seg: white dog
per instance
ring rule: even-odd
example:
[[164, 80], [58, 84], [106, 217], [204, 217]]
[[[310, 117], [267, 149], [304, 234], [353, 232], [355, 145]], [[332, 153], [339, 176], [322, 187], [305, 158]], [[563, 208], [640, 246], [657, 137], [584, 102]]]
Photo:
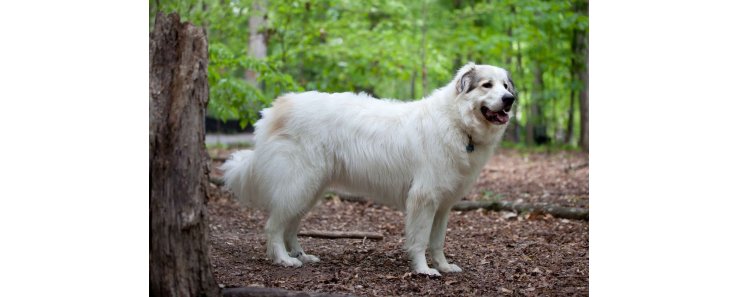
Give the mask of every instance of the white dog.
[[[254, 150], [237, 151], [223, 166], [226, 185], [243, 205], [264, 208], [270, 212], [265, 228], [267, 238], [267, 254], [276, 264], [297, 267], [307, 262], [319, 262], [318, 258], [304, 252], [297, 239], [300, 220], [317, 202], [327, 189], [363, 196], [406, 211], [405, 233], [407, 249], [415, 272], [430, 275], [437, 275], [441, 272], [460, 272], [461, 268], [447, 261], [443, 252], [443, 247], [448, 216], [452, 205], [468, 192], [505, 131], [516, 93], [512, 80], [504, 69], [486, 65], [471, 64], [462, 67], [452, 82], [419, 101], [409, 102], [376, 99], [364, 94], [342, 93], [331, 94], [312, 92], [286, 94], [276, 99], [271, 107], [262, 111], [263, 118], [256, 123], [256, 144]], [[435, 269], [428, 267], [425, 254], [428, 245]]]

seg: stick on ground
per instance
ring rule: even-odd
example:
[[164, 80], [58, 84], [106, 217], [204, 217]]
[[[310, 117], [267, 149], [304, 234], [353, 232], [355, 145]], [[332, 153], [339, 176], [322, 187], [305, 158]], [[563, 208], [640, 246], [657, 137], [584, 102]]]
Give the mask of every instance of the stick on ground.
[[313, 231], [303, 231], [299, 232], [298, 236], [308, 237], [323, 238], [332, 239], [345, 238], [349, 238], [364, 239], [364, 238], [376, 240], [383, 240], [383, 235], [379, 233], [371, 232], [339, 231]]

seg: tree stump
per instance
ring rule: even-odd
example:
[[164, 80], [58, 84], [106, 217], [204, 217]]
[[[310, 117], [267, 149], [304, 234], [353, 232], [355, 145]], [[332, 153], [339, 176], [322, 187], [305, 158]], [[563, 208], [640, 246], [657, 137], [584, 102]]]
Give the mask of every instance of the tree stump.
[[188, 23], [181, 23], [178, 15], [172, 14], [165, 16], [160, 13], [156, 17], [154, 29], [150, 36], [149, 62], [150, 66], [149, 94], [150, 126], [149, 136], [150, 222], [150, 296], [219, 296], [220, 291], [213, 277], [208, 257], [206, 197], [208, 172], [207, 157], [204, 142], [204, 119], [208, 98], [207, 69], [208, 62], [207, 41], [204, 29]]

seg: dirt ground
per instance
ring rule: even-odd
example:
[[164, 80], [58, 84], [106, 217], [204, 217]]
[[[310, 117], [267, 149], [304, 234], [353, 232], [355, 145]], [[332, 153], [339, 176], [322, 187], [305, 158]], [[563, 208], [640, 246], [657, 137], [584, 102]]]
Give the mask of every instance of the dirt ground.
[[[382, 233], [383, 240], [300, 238], [303, 248], [309, 253], [319, 257], [321, 262], [297, 268], [285, 268], [272, 265], [265, 256], [265, 240], [262, 229], [267, 216], [262, 211], [240, 208], [228, 194], [211, 184], [209, 206], [209, 252], [216, 279], [223, 287], [277, 287], [290, 290], [372, 296], [407, 295], [472, 296], [588, 296], [589, 222], [554, 218], [548, 215], [520, 214], [486, 211], [453, 212], [449, 222], [445, 249], [448, 259], [462, 268], [463, 272], [433, 278], [411, 274], [410, 266], [403, 248], [403, 212], [369, 202], [346, 202], [332, 197], [322, 201], [303, 221], [302, 230], [362, 231]], [[496, 199], [588, 207], [588, 154], [572, 152], [542, 153], [526, 153], [501, 149], [483, 170], [474, 190], [465, 199]], [[228, 152], [211, 150], [211, 154], [225, 156]], [[213, 163], [213, 175], [220, 174], [215, 168], [221, 163]]]

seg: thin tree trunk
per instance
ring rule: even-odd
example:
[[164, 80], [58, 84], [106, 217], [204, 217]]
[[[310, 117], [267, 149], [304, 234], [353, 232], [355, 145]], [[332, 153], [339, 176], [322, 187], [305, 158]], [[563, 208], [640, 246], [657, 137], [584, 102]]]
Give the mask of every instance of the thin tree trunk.
[[586, 42], [585, 62], [584, 69], [579, 73], [579, 77], [583, 84], [583, 88], [580, 93], [580, 107], [581, 123], [580, 140], [580, 144], [581, 148], [585, 151], [589, 151], [589, 123], [588, 102], [589, 98], [588, 94], [589, 90], [588, 73], [588, 46]]
[[543, 88], [543, 74], [539, 62], [535, 62], [534, 71], [534, 78], [530, 103], [530, 112], [527, 118], [526, 130], [527, 136], [527, 144], [530, 145], [534, 144], [537, 130], [541, 121], [540, 116], [539, 104], [542, 98]]
[[566, 133], [564, 142], [567, 144], [571, 143], [573, 131], [574, 121], [575, 96], [575, 90], [571, 88], [570, 95], [570, 99], [568, 113]]
[[410, 89], [410, 99], [416, 99], [415, 93], [415, 87], [417, 72], [415, 71], [413, 71], [411, 76]]
[[[249, 22], [249, 55], [257, 59], [265, 59], [267, 52], [267, 48], [265, 40], [265, 35], [263, 32], [263, 28], [266, 24], [267, 12], [266, 13], [267, 5], [267, 0], [253, 0], [251, 8]], [[256, 87], [258, 86], [257, 78], [259, 77], [259, 73], [252, 70], [248, 69], [245, 74], [246, 81]]]
[[[506, 133], [507, 137], [506, 138], [507, 140], [515, 142], [519, 142], [519, 123], [517, 115], [517, 109], [520, 102], [516, 102], [512, 108], [512, 115], [510, 123]], [[505, 56], [505, 62], [507, 69], [510, 73], [509, 75], [513, 75], [513, 71], [511, 71], [513, 66], [513, 61], [512, 57], [514, 56], [514, 44], [512, 43], [511, 47], [506, 51]], [[513, 29], [510, 23], [507, 26], [507, 35], [511, 41], [513, 39]], [[514, 5], [510, 6], [510, 10], [513, 16], [515, 14], [515, 10]], [[515, 80], [515, 78], [511, 78]]]
[[[524, 76], [524, 70], [522, 65], [522, 61], [521, 46], [517, 39], [516, 46], [517, 44], [516, 54], [517, 68], [517, 72], [520, 78]], [[521, 124], [517, 123], [518, 125], [515, 126], [515, 135], [516, 139], [515, 140], [517, 143], [520, 142], [520, 134]], [[513, 110], [515, 115], [518, 113], [518, 109], [521, 104], [521, 100], [516, 100], [518, 101], [515, 105]], [[522, 87], [518, 90], [519, 94], [523, 94], [527, 92], [526, 85], [522, 85]]]
[[[588, 77], [589, 73], [588, 66], [588, 33], [583, 30], [576, 30], [577, 57], [580, 58], [578, 72], [579, 80], [582, 82], [583, 86], [580, 92], [579, 100], [580, 106], [581, 124], [579, 146], [585, 151], [589, 151], [588, 106]], [[575, 9], [576, 13], [588, 16], [588, 1], [581, 0], [575, 3]]]
[[[576, 90], [571, 83], [570, 94], [570, 99], [568, 112], [567, 125], [565, 139], [566, 143], [570, 144], [573, 136], [574, 114], [575, 96]], [[576, 52], [577, 46], [576, 30], [574, 28], [572, 35], [571, 50], [572, 52], [570, 70], [570, 79], [572, 83], [576, 80], [577, 72], [577, 62], [575, 57], [579, 54]]]
[[207, 68], [208, 64], [207, 43], [205, 30], [186, 23], [181, 23], [177, 14], [165, 16], [160, 13], [156, 17], [154, 30], [150, 35], [150, 95], [149, 99], [150, 121], [149, 141], [150, 219], [149, 234], [150, 296], [218, 296], [220, 291], [213, 277], [208, 258], [206, 197], [208, 170], [204, 139], [205, 111], [208, 99]]
[[421, 68], [422, 92], [422, 96], [426, 96], [427, 84], [427, 78], [426, 55], [426, 33], [427, 27], [426, 29], [427, 24], [426, 15], [426, 0], [422, 1], [422, 12], [421, 43]]

